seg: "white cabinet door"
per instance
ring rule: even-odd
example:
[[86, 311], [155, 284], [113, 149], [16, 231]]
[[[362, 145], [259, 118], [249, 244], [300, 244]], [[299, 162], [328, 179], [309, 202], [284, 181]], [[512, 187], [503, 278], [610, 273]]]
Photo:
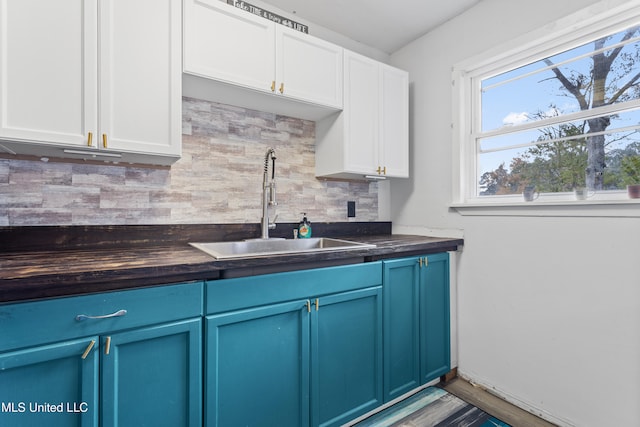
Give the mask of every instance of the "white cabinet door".
[[343, 49], [333, 44], [280, 25], [276, 27], [276, 80], [279, 93], [286, 96], [317, 104], [338, 108], [342, 108], [343, 102], [342, 82], [343, 70]]
[[408, 82], [408, 74], [404, 71], [382, 64], [381, 69], [380, 128], [380, 162], [386, 177], [400, 177], [405, 178], [409, 177], [409, 139], [408, 134], [409, 126], [408, 119], [409, 115]]
[[148, 153], [181, 156], [181, 0], [129, 0], [125, 1], [100, 1], [100, 35], [99, 40], [100, 52], [100, 132], [99, 141], [100, 147], [121, 152]]
[[86, 146], [88, 132], [95, 132], [97, 117], [96, 3], [92, 1], [76, 0], [63, 1], [39, 0], [0, 0], [0, 138], [21, 141], [46, 141], [52, 144]]
[[366, 175], [374, 175], [379, 163], [379, 125], [378, 121], [379, 109], [379, 62], [357, 54], [349, 53], [345, 58], [346, 64], [344, 73], [345, 77], [344, 124], [345, 163], [344, 167], [346, 171]]
[[217, 0], [185, 0], [184, 9], [185, 17], [184, 40], [184, 71], [192, 74], [235, 84], [263, 91], [271, 92], [272, 84], [275, 90], [275, 23], [227, 5]]

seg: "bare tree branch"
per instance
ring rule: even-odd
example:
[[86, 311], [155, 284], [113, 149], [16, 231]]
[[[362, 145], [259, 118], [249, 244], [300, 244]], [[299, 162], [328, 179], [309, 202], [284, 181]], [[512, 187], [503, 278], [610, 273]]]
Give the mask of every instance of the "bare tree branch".
[[637, 84], [640, 79], [640, 72], [638, 72], [635, 76], [614, 94], [607, 103], [608, 104], [612, 104], [616, 102], [619, 97], [623, 95], [625, 91], [629, 89], [631, 87]]
[[556, 67], [552, 61], [548, 59], [544, 59], [544, 61], [548, 66], [552, 67], [552, 71], [553, 71], [557, 78], [568, 91], [575, 97], [578, 102], [582, 111], [590, 108], [584, 96], [580, 91], [578, 86], [574, 84]]
[[[618, 56], [621, 50], [623, 49], [624, 45], [623, 46], [619, 46], [614, 49], [608, 56], [604, 56], [606, 59], [607, 63], [607, 67], [610, 69], [611, 65]], [[634, 27], [633, 29], [629, 29], [621, 39], [620, 42], [625, 42], [628, 40], [635, 34], [636, 30]], [[601, 39], [603, 40], [603, 45], [605, 39]]]

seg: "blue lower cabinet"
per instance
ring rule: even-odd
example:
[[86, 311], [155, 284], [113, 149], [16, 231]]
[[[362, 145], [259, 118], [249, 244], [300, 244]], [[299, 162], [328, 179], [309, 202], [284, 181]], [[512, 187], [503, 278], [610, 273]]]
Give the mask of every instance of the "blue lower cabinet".
[[449, 279], [449, 253], [440, 253], [427, 256], [396, 259], [383, 262], [384, 336], [384, 400], [389, 401], [448, 372], [450, 368], [450, 316]]
[[197, 318], [183, 321], [137, 329], [106, 336], [101, 338], [102, 360], [102, 408], [102, 426], [175, 426], [196, 427], [202, 425], [202, 406], [201, 402], [202, 376], [202, 318]]
[[[222, 304], [214, 297], [223, 295], [234, 310], [207, 315], [205, 329], [205, 425], [211, 427], [243, 426], [274, 427], [338, 426], [382, 404], [382, 313], [381, 264], [339, 267], [208, 282], [207, 293], [213, 310], [219, 310]], [[238, 306], [239, 295], [247, 295], [247, 301], [254, 301], [251, 292], [262, 290], [273, 300], [279, 298], [285, 302], [242, 308]], [[322, 277], [327, 280], [327, 288], [335, 291], [343, 281], [346, 289], [363, 288], [313, 297], [303, 291], [319, 289]], [[369, 287], [354, 282], [362, 282], [364, 276]]]
[[202, 283], [187, 283], [127, 291], [0, 305], [0, 423], [1, 427], [26, 426], [101, 426], [110, 427], [141, 426], [194, 427], [202, 425]]
[[80, 339], [66, 341], [14, 351], [0, 353], [0, 426], [7, 427], [43, 426], [62, 427], [85, 426], [97, 426], [99, 413], [98, 396], [99, 357], [94, 348], [98, 346], [99, 337], [94, 336]]
[[419, 386], [420, 381], [420, 270], [417, 258], [405, 258], [383, 262], [384, 337], [384, 391], [385, 401], [390, 401]]
[[312, 313], [311, 340], [312, 425], [325, 427], [341, 425], [383, 404], [382, 393], [382, 287], [369, 288], [320, 298], [315, 301]]
[[421, 270], [420, 295], [421, 315], [420, 319], [421, 347], [421, 383], [426, 383], [447, 373], [450, 369], [451, 358], [450, 349], [450, 299], [449, 254], [443, 253], [426, 256], [426, 263]]

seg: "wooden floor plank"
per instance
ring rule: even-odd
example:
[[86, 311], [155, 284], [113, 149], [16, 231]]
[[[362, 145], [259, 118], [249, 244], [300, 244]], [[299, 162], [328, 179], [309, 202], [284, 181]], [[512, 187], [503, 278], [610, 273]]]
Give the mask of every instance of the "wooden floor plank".
[[515, 427], [555, 427], [555, 425], [511, 404], [479, 387], [477, 387], [460, 378], [455, 378], [442, 386], [445, 390], [497, 418]]

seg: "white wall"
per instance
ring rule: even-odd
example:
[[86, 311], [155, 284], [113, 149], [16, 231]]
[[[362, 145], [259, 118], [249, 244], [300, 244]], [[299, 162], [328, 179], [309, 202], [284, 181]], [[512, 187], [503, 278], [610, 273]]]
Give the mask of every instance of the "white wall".
[[[412, 179], [391, 182], [391, 212], [395, 232], [455, 234], [463, 230], [465, 245], [457, 261], [458, 337], [458, 365], [460, 374], [563, 426], [640, 426], [640, 261], [640, 218], [496, 217], [461, 216], [448, 207], [451, 200], [452, 122], [451, 68], [455, 64], [596, 2], [592, 0], [539, 0], [535, 2], [506, 0], [483, 0], [477, 6], [392, 55], [392, 63], [409, 71], [411, 84], [411, 135]], [[607, 0], [607, 6], [618, 4], [624, 0]]]

